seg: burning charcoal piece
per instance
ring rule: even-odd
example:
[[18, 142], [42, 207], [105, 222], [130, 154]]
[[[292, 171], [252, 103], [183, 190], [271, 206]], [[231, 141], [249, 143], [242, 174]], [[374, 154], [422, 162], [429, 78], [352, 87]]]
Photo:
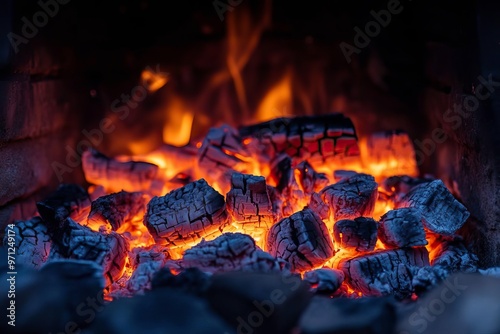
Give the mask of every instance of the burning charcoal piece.
[[359, 291], [365, 296], [378, 296], [390, 294], [394, 294], [397, 298], [406, 298], [413, 292], [412, 277], [416, 267], [429, 266], [429, 255], [427, 251], [424, 247], [401, 249], [383, 251], [357, 257], [342, 261], [339, 268], [345, 273], [347, 281], [352, 288]]
[[324, 268], [309, 271], [304, 274], [304, 281], [308, 282], [311, 286], [311, 290], [316, 293], [330, 295], [337, 291], [343, 283], [345, 276], [343, 271], [332, 269]]
[[322, 201], [321, 196], [317, 193], [313, 193], [311, 196], [309, 204], [307, 207], [308, 208], [315, 212], [322, 220], [326, 220], [328, 219], [330, 214], [330, 210], [328, 205]]
[[426, 239], [425, 231], [423, 227], [421, 212], [414, 208], [403, 208], [389, 211], [381, 217], [378, 233], [379, 238], [382, 242], [385, 245], [392, 248], [399, 248], [417, 246], [424, 246], [428, 243]]
[[333, 179], [334, 177], [335, 182], [338, 182], [345, 179], [349, 178], [358, 174], [357, 172], [349, 170], [335, 170], [333, 174]]
[[90, 210], [90, 204], [91, 204], [89, 196], [83, 188], [77, 185], [71, 184], [62, 185], [53, 193], [49, 197], [42, 201], [37, 203], [38, 211], [45, 221], [54, 222], [60, 222], [69, 217], [76, 221], [81, 222], [85, 221]]
[[102, 266], [105, 278], [111, 283], [122, 276], [127, 258], [128, 244], [119, 234], [112, 232], [109, 234], [104, 234], [90, 230], [88, 227], [82, 226], [68, 217], [54, 233], [52, 239], [59, 255], [66, 259], [87, 260], [92, 261]]
[[412, 284], [416, 293], [419, 295], [423, 292], [430, 290], [435, 286], [448, 277], [450, 273], [446, 270], [439, 266], [427, 266], [420, 268], [414, 273], [412, 280]]
[[167, 287], [192, 294], [198, 296], [203, 296], [207, 289], [210, 283], [211, 275], [203, 272], [197, 268], [187, 268], [177, 275], [175, 275], [167, 268], [163, 268], [153, 277], [152, 284], [152, 289], [156, 289], [164, 287]]
[[451, 273], [460, 272], [475, 273], [478, 269], [478, 259], [476, 255], [470, 252], [466, 247], [462, 238], [458, 236], [450, 237], [438, 237], [431, 244], [431, 249], [430, 253], [431, 257], [431, 265], [435, 266], [439, 266]]
[[152, 250], [136, 249], [132, 251], [133, 255], [135, 256], [131, 257], [132, 266], [135, 268], [130, 278], [127, 283], [127, 290], [133, 294], [142, 293], [146, 290], [150, 290], [151, 288], [153, 277], [163, 266], [166, 260], [168, 254]]
[[246, 233], [250, 235], [257, 240], [264, 239], [268, 230], [275, 221], [275, 217], [264, 177], [237, 173], [233, 173], [231, 181], [231, 189], [227, 194], [226, 199], [228, 212], [233, 216], [233, 223], [240, 227]]
[[16, 221], [13, 228], [7, 227], [5, 231], [4, 242], [4, 246], [7, 246], [16, 250], [16, 263], [21, 264], [38, 269], [46, 262], [49, 256], [51, 247], [51, 242], [47, 227], [44, 224], [40, 217], [35, 217], [26, 221]]
[[295, 171], [295, 178], [304, 193], [309, 195], [314, 192], [318, 192], [328, 185], [329, 181], [325, 173], [317, 173], [313, 168], [307, 161], [303, 161], [296, 166]]
[[287, 154], [281, 154], [271, 161], [271, 173], [270, 177], [276, 184], [276, 190], [280, 201], [279, 210], [280, 215], [287, 217], [296, 212], [303, 209], [307, 202], [306, 196], [299, 186], [295, 179], [294, 169], [292, 167], [292, 160]]
[[387, 131], [372, 134], [368, 137], [366, 154], [364, 157], [364, 161], [369, 170], [377, 172], [377, 176], [408, 175], [413, 176], [419, 175], [415, 156], [415, 152], [411, 141], [407, 133], [400, 131]]
[[230, 176], [233, 171], [246, 172], [250, 172], [250, 167], [249, 163], [251, 155], [242, 145], [242, 141], [236, 129], [232, 128], [226, 125], [216, 128], [211, 128], [205, 138], [198, 152], [198, 165], [200, 170], [203, 171], [209, 181], [216, 182], [223, 188], [227, 182], [227, 187], [229, 190], [229, 184]]
[[146, 210], [146, 198], [142, 193], [138, 192], [129, 193], [129, 192], [122, 191], [120, 192], [104, 196], [103, 196], [92, 202], [90, 213], [88, 217], [86, 225], [95, 230], [99, 230], [99, 227], [105, 226], [109, 232], [111, 230], [115, 231], [119, 230], [121, 226], [142, 224], [143, 217]]
[[184, 255], [181, 262], [181, 266], [185, 268], [195, 267], [204, 272], [211, 273], [217, 273], [233, 271], [273, 272], [278, 272], [282, 270], [281, 262], [257, 247], [254, 240], [250, 236], [239, 233], [225, 233], [211, 241], [203, 241], [197, 245], [185, 251]]
[[318, 215], [309, 209], [304, 209], [282, 220], [270, 228], [267, 240], [267, 249], [272, 255], [289, 262], [293, 271], [301, 271], [311, 269], [321, 265], [334, 255], [333, 244], [325, 224]]
[[350, 249], [352, 248], [359, 252], [373, 251], [377, 241], [377, 222], [371, 218], [359, 217], [352, 220], [343, 220], [337, 221], [334, 225], [334, 239], [336, 244], [340, 247], [346, 249]]
[[379, 190], [382, 195], [387, 198], [397, 203], [411, 190], [415, 187], [422, 184], [426, 184], [435, 180], [429, 177], [420, 178], [416, 178], [404, 175], [402, 176], [392, 176], [384, 180], [381, 184]]
[[306, 116], [290, 118], [280, 118], [254, 125], [241, 128], [240, 135], [244, 138], [255, 139], [256, 143], [255, 149], [258, 156], [267, 158], [267, 161], [282, 153], [287, 153], [296, 163], [306, 160], [316, 169], [327, 165], [334, 167], [351, 163], [356, 164], [360, 162], [360, 154], [355, 131], [352, 122], [342, 114], [333, 113], [328, 115], [316, 116]]
[[397, 205], [398, 208], [409, 207], [413, 207], [420, 210], [422, 214], [424, 226], [431, 231], [438, 234], [451, 235], [455, 233], [465, 222], [469, 216], [469, 213], [465, 207], [453, 197], [441, 180], [436, 180], [427, 184], [420, 185], [412, 189]]
[[144, 222], [157, 244], [168, 246], [172, 248], [179, 247], [185, 247], [202, 240], [202, 238], [212, 238], [222, 232], [229, 224], [224, 197], [211, 187], [207, 183], [204, 178], [175, 190], [161, 197], [155, 197], [149, 202], [146, 214], [144, 218]]
[[357, 174], [351, 177], [340, 181], [323, 189], [320, 193], [323, 199], [330, 207], [332, 211], [334, 221], [345, 219], [354, 219], [358, 217], [372, 215], [377, 197], [377, 184], [372, 176], [364, 174]]
[[147, 162], [134, 161], [122, 162], [109, 158], [95, 150], [91, 149], [82, 153], [82, 165], [86, 180], [91, 183], [103, 186], [110, 193], [118, 192], [124, 190], [130, 192], [141, 191], [156, 195], [161, 194], [163, 188], [164, 182], [158, 166]]

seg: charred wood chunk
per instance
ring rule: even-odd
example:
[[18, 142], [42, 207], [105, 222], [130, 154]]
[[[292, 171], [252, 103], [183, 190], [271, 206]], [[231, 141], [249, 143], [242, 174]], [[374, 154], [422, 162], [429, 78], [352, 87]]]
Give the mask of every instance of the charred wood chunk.
[[451, 237], [437, 237], [431, 244], [431, 249], [430, 253], [431, 261], [431, 265], [440, 267], [452, 273], [457, 272], [462, 272], [475, 273], [478, 269], [478, 259], [476, 255], [468, 250], [462, 238], [458, 236]]
[[225, 189], [225, 184], [229, 185], [230, 176], [233, 171], [244, 172], [251, 172], [251, 155], [243, 145], [237, 130], [226, 125], [216, 128], [211, 128], [203, 141], [198, 153], [198, 168], [202, 171], [209, 181], [217, 182]]
[[128, 192], [122, 191], [120, 192], [100, 197], [96, 200], [92, 202], [90, 213], [88, 217], [86, 225], [95, 230], [99, 230], [102, 225], [109, 231], [121, 231], [121, 227], [125, 228], [130, 225], [142, 224], [143, 219], [146, 209], [146, 198], [141, 192]]
[[281, 154], [272, 160], [271, 165], [271, 173], [270, 178], [275, 182], [277, 194], [281, 201], [280, 211], [280, 215], [287, 217], [296, 212], [303, 209], [308, 202], [306, 196], [299, 186], [295, 178], [294, 168], [292, 166], [292, 160], [287, 154]]
[[325, 294], [330, 295], [334, 293], [339, 289], [343, 282], [345, 278], [344, 272], [340, 270], [331, 269], [327, 268], [321, 268], [304, 273], [304, 281], [308, 282], [311, 286], [311, 290], [316, 293], [321, 294]]
[[333, 244], [327, 228], [325, 224], [318, 215], [309, 209], [304, 209], [282, 220], [270, 228], [267, 240], [267, 248], [270, 254], [286, 261], [290, 264], [293, 271], [301, 271], [311, 269], [321, 265], [334, 255]]
[[399, 248], [415, 246], [423, 246], [427, 245], [426, 234], [423, 226], [421, 213], [418, 209], [412, 208], [403, 208], [389, 211], [381, 217], [378, 233], [379, 238], [382, 242], [385, 245], [392, 248]]
[[464, 206], [453, 197], [441, 180], [436, 180], [426, 184], [420, 185], [412, 189], [397, 205], [398, 208], [407, 207], [413, 207], [421, 211], [424, 225], [427, 229], [435, 233], [446, 235], [453, 235], [466, 221], [470, 214]]
[[303, 161], [296, 166], [295, 171], [295, 178], [304, 193], [310, 195], [314, 192], [318, 192], [330, 183], [325, 173], [317, 173], [313, 168], [307, 161]]
[[352, 122], [340, 113], [318, 116], [306, 116], [290, 118], [280, 118], [254, 125], [241, 128], [240, 135], [244, 138], [251, 138], [256, 142], [255, 149], [259, 156], [267, 157], [268, 161], [274, 157], [282, 153], [288, 154], [292, 159], [298, 162], [306, 160], [315, 168], [327, 165], [340, 165], [351, 162], [358, 163], [360, 154], [356, 134]]
[[80, 186], [72, 184], [59, 185], [59, 188], [46, 199], [37, 203], [37, 207], [38, 211], [44, 220], [50, 222], [61, 222], [69, 217], [78, 222], [84, 222], [89, 214], [91, 201], [87, 192]]
[[339, 268], [345, 273], [347, 281], [352, 288], [359, 291], [365, 296], [378, 296], [390, 294], [394, 294], [397, 298], [406, 298], [413, 292], [412, 277], [416, 267], [429, 266], [429, 255], [427, 251], [424, 247], [401, 249], [383, 251], [357, 257], [342, 261]]
[[154, 276], [163, 266], [168, 258], [168, 253], [159, 251], [136, 248], [131, 253], [131, 263], [134, 270], [130, 278], [127, 283], [127, 290], [133, 294], [142, 293], [146, 290], [151, 290], [152, 282]]
[[264, 177], [237, 173], [233, 173], [231, 181], [231, 189], [226, 196], [227, 208], [233, 218], [233, 222], [254, 238], [264, 238], [268, 230], [275, 221], [272, 204], [270, 199], [266, 182]]
[[411, 190], [415, 187], [419, 185], [429, 183], [435, 180], [429, 177], [420, 178], [416, 178], [404, 175], [400, 176], [393, 176], [389, 177], [382, 182], [379, 189], [380, 193], [385, 198], [392, 201], [396, 203], [400, 201]]
[[363, 216], [372, 216], [378, 192], [377, 184], [372, 176], [365, 174], [357, 174], [351, 177], [340, 181], [323, 189], [320, 193], [324, 201], [330, 206], [334, 220], [349, 219], [354, 219]]
[[118, 234], [112, 231], [109, 235], [93, 231], [87, 227], [82, 226], [69, 218], [64, 221], [59, 229], [51, 236], [58, 255], [65, 259], [87, 260], [92, 261], [102, 266], [105, 278], [111, 283], [120, 278], [123, 274], [126, 262], [128, 249], [128, 243]]
[[15, 249], [16, 253], [16, 263], [21, 264], [38, 269], [46, 262], [49, 256], [51, 248], [51, 241], [47, 227], [39, 216], [26, 221], [15, 221], [13, 228], [7, 227], [5, 231], [4, 241], [4, 246]]
[[334, 225], [334, 239], [336, 244], [340, 247], [346, 249], [354, 249], [359, 252], [373, 251], [377, 241], [377, 231], [378, 225], [376, 221], [371, 218], [363, 217], [359, 217], [352, 220], [343, 220], [337, 221]]
[[322, 220], [326, 220], [329, 218], [330, 214], [330, 209], [328, 205], [322, 200], [320, 195], [317, 193], [313, 193], [311, 196], [309, 204], [307, 207], [308, 208], [315, 212]]
[[418, 170], [413, 145], [407, 133], [400, 131], [388, 131], [375, 133], [369, 136], [367, 142], [367, 153], [363, 160], [369, 169], [378, 172], [377, 176], [405, 175], [414, 176], [418, 175]]
[[412, 280], [412, 284], [417, 295], [419, 295], [424, 292], [430, 290], [435, 286], [445, 279], [450, 275], [450, 272], [440, 266], [425, 266], [416, 270], [413, 276]]
[[281, 271], [282, 267], [282, 262], [257, 247], [254, 240], [249, 235], [238, 233], [225, 233], [211, 241], [203, 241], [197, 245], [185, 251], [184, 255], [181, 262], [182, 267], [187, 268], [194, 267], [199, 269], [204, 272], [213, 273], [217, 273], [233, 271], [275, 272]]
[[144, 221], [149, 231], [157, 243], [171, 247], [184, 247], [202, 240], [202, 238], [213, 238], [220, 233], [229, 225], [229, 220], [224, 197], [211, 187], [207, 183], [204, 178], [175, 190], [161, 197], [155, 197], [149, 202]]
[[130, 192], [141, 191], [149, 193], [153, 195], [160, 195], [163, 189], [164, 181], [160, 169], [157, 165], [150, 163], [138, 161], [134, 161], [122, 162], [108, 157], [92, 149], [82, 153], [82, 165], [86, 180], [91, 183], [103, 186], [109, 193], [118, 192], [124, 190]]

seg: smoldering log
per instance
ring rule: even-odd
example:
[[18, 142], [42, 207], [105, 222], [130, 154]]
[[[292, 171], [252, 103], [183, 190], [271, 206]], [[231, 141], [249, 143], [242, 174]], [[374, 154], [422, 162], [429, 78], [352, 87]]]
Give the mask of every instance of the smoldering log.
[[434, 181], [434, 178], [429, 177], [417, 178], [403, 175], [401, 176], [393, 176], [389, 177], [383, 181], [380, 185], [379, 194], [384, 196], [384, 198], [393, 202], [399, 202], [410, 190], [419, 185], [428, 183]]
[[184, 255], [180, 263], [183, 268], [197, 268], [204, 272], [213, 273], [217, 273], [233, 271], [274, 272], [280, 272], [284, 264], [279, 260], [257, 247], [254, 240], [249, 235], [238, 233], [225, 233], [211, 241], [202, 241], [197, 245], [185, 251]]
[[121, 162], [111, 158], [109, 158], [93, 149], [85, 151], [82, 155], [82, 165], [86, 180], [91, 183], [103, 186], [107, 192], [112, 193], [124, 190], [130, 192], [140, 191], [149, 193], [153, 195], [158, 195], [162, 193], [165, 181], [159, 167], [151, 163], [136, 161]]
[[127, 257], [128, 247], [128, 242], [118, 234], [114, 232], [106, 234], [95, 232], [88, 228], [77, 223], [68, 217], [53, 233], [52, 237], [54, 248], [57, 254], [63, 258], [69, 259], [84, 260], [92, 261], [102, 266], [105, 277], [109, 283], [113, 282], [120, 278], [123, 274]]
[[451, 273], [460, 272], [475, 273], [478, 269], [478, 260], [477, 256], [468, 250], [462, 237], [458, 236], [447, 237], [435, 236], [433, 243], [432, 241], [430, 247], [431, 266], [439, 266]]
[[352, 220], [339, 220], [334, 225], [334, 240], [336, 245], [345, 249], [354, 249], [359, 252], [373, 251], [377, 241], [377, 231], [378, 225], [376, 221], [371, 218], [365, 217], [359, 217]]
[[309, 271], [304, 273], [303, 279], [311, 285], [311, 291], [320, 294], [325, 294], [330, 295], [334, 293], [339, 289], [343, 282], [345, 278], [344, 272], [340, 270], [326, 268], [322, 268]]
[[16, 253], [16, 263], [39, 269], [47, 260], [49, 256], [52, 242], [51, 241], [47, 227], [40, 217], [35, 217], [26, 221], [15, 221], [11, 230], [10, 226], [6, 228], [3, 242], [4, 246], [9, 245], [9, 248], [14, 248]]
[[258, 156], [268, 161], [278, 155], [284, 153], [290, 156], [296, 163], [306, 160], [315, 168], [326, 166], [340, 166], [350, 163], [360, 163], [360, 154], [356, 135], [352, 121], [338, 112], [326, 115], [316, 116], [305, 116], [289, 118], [277, 118], [270, 121], [240, 128], [240, 135], [253, 141], [252, 145]]
[[324, 201], [330, 206], [331, 212], [335, 221], [343, 219], [354, 219], [363, 216], [372, 216], [378, 192], [377, 189], [377, 184], [372, 176], [365, 174], [356, 174], [356, 175], [340, 181], [323, 189], [320, 193]]
[[142, 224], [143, 218], [146, 211], [146, 198], [144, 194], [140, 192], [130, 192], [122, 191], [120, 192], [100, 197], [91, 203], [91, 209], [87, 221], [85, 225], [90, 227], [95, 230], [99, 230], [100, 227], [103, 227], [109, 231], [119, 231], [122, 226]]
[[268, 230], [275, 221], [275, 217], [266, 182], [264, 177], [237, 173], [233, 173], [231, 180], [231, 189], [227, 194], [226, 199], [228, 212], [231, 214], [233, 223], [255, 238], [264, 238]]
[[225, 192], [229, 191], [230, 177], [233, 171], [247, 173], [251, 173], [251, 155], [244, 146], [237, 130], [227, 125], [216, 128], [211, 128], [203, 141], [198, 153], [198, 168], [202, 171], [209, 181], [218, 183]]
[[364, 158], [368, 167], [372, 166], [376, 167], [373, 169], [377, 174], [382, 176], [403, 175], [416, 176], [418, 172], [414, 148], [410, 138], [407, 133], [398, 130], [394, 131], [377, 132], [370, 135], [367, 140], [367, 153]]
[[144, 222], [157, 244], [168, 246], [172, 248], [179, 247], [184, 247], [202, 240], [202, 238], [213, 238], [229, 226], [229, 220], [224, 197], [211, 187], [207, 183], [204, 179], [200, 179], [181, 188], [174, 190], [162, 197], [155, 197], [149, 202], [146, 214], [144, 218]]
[[305, 194], [310, 195], [314, 192], [318, 192], [328, 185], [329, 183], [328, 177], [324, 173], [320, 173], [316, 172], [312, 166], [306, 161], [301, 161], [295, 168], [294, 172], [295, 178], [301, 189]]
[[78, 222], [84, 222], [89, 214], [91, 202], [88, 193], [80, 186], [73, 184], [63, 184], [58, 187], [58, 189], [42, 201], [37, 203], [37, 207], [38, 211], [44, 220], [54, 222], [60, 222], [69, 217]]
[[325, 224], [317, 214], [310, 209], [305, 209], [283, 219], [271, 227], [267, 239], [267, 248], [271, 255], [284, 260], [291, 264], [292, 271], [301, 271], [310, 269], [321, 265], [334, 255], [333, 244], [327, 228]]
[[422, 184], [413, 188], [401, 201], [396, 204], [396, 208], [413, 207], [421, 211], [423, 219], [424, 226], [432, 232], [445, 235], [453, 235], [466, 221], [470, 214], [464, 206], [453, 197], [441, 180], [436, 180], [426, 184]]
[[378, 233], [379, 238], [383, 244], [391, 248], [399, 248], [417, 246], [423, 246], [427, 245], [426, 236], [422, 221], [422, 214], [418, 209], [412, 208], [402, 208], [389, 211], [381, 217]]
[[412, 277], [416, 267], [420, 267], [429, 266], [429, 255], [424, 246], [417, 248], [410, 248], [382, 251], [345, 260], [341, 262], [339, 268], [345, 273], [347, 281], [352, 288], [359, 291], [365, 296], [377, 296], [393, 294], [398, 298], [406, 298], [413, 292]]

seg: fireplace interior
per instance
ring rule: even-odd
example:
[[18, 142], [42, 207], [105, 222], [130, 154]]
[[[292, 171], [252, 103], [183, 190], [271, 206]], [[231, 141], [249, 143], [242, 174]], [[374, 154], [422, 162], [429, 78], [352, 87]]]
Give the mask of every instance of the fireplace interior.
[[227, 0], [178, 2], [132, 1], [7, 0], [0, 4], [0, 178], [0, 234], [3, 239], [0, 301], [6, 312], [0, 328], [6, 333], [443, 333], [500, 333], [500, 133], [499, 5], [489, 1], [401, 1], [306, 2]]

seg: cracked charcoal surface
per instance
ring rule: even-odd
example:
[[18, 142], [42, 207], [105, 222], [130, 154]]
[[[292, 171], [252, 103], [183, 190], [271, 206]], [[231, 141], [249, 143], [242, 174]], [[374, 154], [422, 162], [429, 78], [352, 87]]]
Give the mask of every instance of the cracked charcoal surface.
[[478, 269], [478, 260], [477, 256], [468, 250], [462, 238], [458, 236], [452, 237], [437, 237], [434, 242], [431, 243], [431, 265], [435, 266], [439, 266], [451, 273], [460, 272], [475, 273]]
[[150, 290], [152, 286], [152, 280], [156, 273], [162, 268], [169, 257], [167, 253], [155, 250], [154, 248], [150, 250], [135, 248], [131, 253], [131, 265], [135, 268], [130, 278], [127, 283], [126, 289], [132, 294], [143, 293], [147, 290]]
[[227, 125], [215, 128], [211, 128], [205, 137], [198, 152], [198, 163], [199, 169], [203, 171], [209, 181], [214, 182], [218, 182], [225, 190], [229, 189], [230, 177], [233, 171], [246, 172], [250, 172], [250, 165], [247, 163], [251, 155], [244, 146], [237, 130]]
[[347, 249], [354, 249], [359, 252], [373, 251], [377, 241], [377, 229], [378, 225], [376, 221], [371, 218], [359, 217], [352, 220], [343, 220], [337, 221], [334, 225], [334, 239], [337, 246]]
[[16, 263], [21, 264], [38, 269], [46, 262], [49, 256], [51, 248], [51, 240], [46, 226], [40, 217], [35, 217], [26, 221], [15, 221], [13, 231], [16, 233], [7, 233], [8, 227], [6, 229], [4, 240], [4, 244], [7, 248], [8, 238], [10, 234], [14, 239], [14, 247], [16, 251]]
[[127, 242], [118, 234], [114, 232], [107, 234], [92, 231], [88, 227], [82, 226], [68, 217], [54, 233], [52, 237], [56, 254], [61, 257], [66, 259], [87, 260], [92, 261], [102, 266], [105, 278], [111, 283], [122, 276], [125, 265], [127, 256], [128, 246]]
[[345, 273], [347, 281], [351, 287], [359, 291], [365, 296], [378, 296], [392, 294], [399, 298], [406, 298], [413, 292], [412, 277], [416, 267], [420, 267], [429, 266], [429, 255], [427, 251], [423, 246], [418, 248], [412, 248], [382, 251], [342, 261], [339, 267]]
[[150, 163], [137, 161], [122, 162], [109, 158], [95, 150], [91, 149], [82, 153], [82, 165], [86, 180], [91, 183], [102, 186], [110, 193], [119, 192], [123, 190], [130, 192], [141, 191], [149, 193], [153, 195], [158, 195], [162, 192], [164, 181], [161, 176], [159, 166]]
[[435, 286], [445, 279], [450, 275], [450, 272], [440, 266], [425, 266], [416, 270], [412, 279], [412, 284], [416, 293], [420, 294], [423, 292], [431, 290]]
[[224, 197], [211, 187], [207, 183], [204, 178], [175, 190], [161, 197], [155, 197], [149, 202], [146, 214], [144, 218], [144, 222], [157, 244], [173, 247], [177, 247], [186, 246], [192, 243], [201, 241], [202, 238], [215, 237], [225, 229], [229, 224]]
[[307, 116], [288, 118], [278, 118], [254, 125], [242, 127], [239, 132], [243, 138], [249, 138], [255, 141], [255, 150], [259, 157], [267, 157], [268, 161], [281, 153], [285, 153], [298, 162], [306, 160], [315, 168], [326, 164], [335, 165], [353, 161], [359, 161], [359, 148], [357, 142], [357, 137], [352, 122], [342, 114], [335, 113], [321, 116]]
[[264, 237], [268, 230], [275, 221], [275, 216], [264, 177], [237, 173], [233, 173], [231, 181], [231, 189], [226, 196], [227, 208], [233, 219], [233, 223], [244, 229], [245, 233], [249, 234], [253, 237]]
[[325, 203], [323, 201], [318, 193], [313, 193], [311, 196], [309, 204], [307, 207], [308, 208], [315, 212], [322, 220], [326, 220], [329, 218], [330, 214], [330, 210], [329, 206]]
[[325, 224], [317, 214], [309, 209], [305, 209], [281, 220], [270, 229], [267, 240], [267, 249], [272, 255], [284, 260], [290, 264], [293, 271], [301, 271], [311, 269], [321, 265], [334, 255], [333, 244]]
[[341, 286], [345, 278], [344, 272], [340, 270], [331, 269], [327, 268], [322, 268], [309, 271], [304, 273], [304, 281], [308, 282], [311, 286], [311, 290], [316, 293], [330, 295], [336, 292]]
[[427, 184], [423, 184], [415, 187], [397, 204], [397, 208], [408, 207], [413, 207], [419, 209], [422, 214], [424, 226], [432, 232], [445, 235], [453, 235], [466, 221], [470, 214], [464, 206], [453, 197], [441, 180], [436, 180]]
[[217, 273], [233, 271], [274, 272], [278, 272], [282, 270], [283, 263], [264, 251], [257, 247], [254, 240], [249, 235], [238, 233], [225, 233], [211, 241], [203, 241], [197, 245], [185, 251], [180, 265], [184, 268], [197, 268], [204, 272], [211, 273]]
[[386, 179], [381, 183], [380, 188], [380, 195], [383, 195], [386, 199], [390, 199], [394, 202], [398, 202], [412, 189], [417, 186], [422, 184], [426, 184], [435, 180], [427, 177], [421, 178], [416, 178], [404, 175], [402, 176], [392, 176]]
[[86, 225], [96, 230], [98, 230], [100, 226], [106, 226], [107, 229], [117, 231], [122, 227], [130, 224], [135, 225], [139, 223], [142, 224], [143, 217], [146, 211], [146, 198], [141, 192], [128, 192], [122, 191], [120, 192], [100, 197], [92, 202], [90, 211]]
[[37, 203], [37, 207], [38, 211], [45, 221], [52, 222], [61, 222], [69, 217], [76, 221], [81, 222], [85, 221], [90, 210], [90, 199], [88, 193], [80, 186], [72, 184], [63, 184], [58, 187], [58, 189], [42, 201]]
[[418, 209], [412, 208], [402, 208], [389, 211], [381, 217], [378, 233], [379, 239], [387, 246], [391, 248], [399, 248], [415, 246], [423, 246], [427, 245], [426, 234], [423, 226], [421, 213]]
[[378, 192], [377, 189], [377, 184], [372, 176], [365, 174], [356, 174], [356, 175], [340, 181], [323, 189], [320, 193], [323, 199], [330, 207], [335, 221], [343, 219], [354, 219], [363, 216], [372, 216]]

